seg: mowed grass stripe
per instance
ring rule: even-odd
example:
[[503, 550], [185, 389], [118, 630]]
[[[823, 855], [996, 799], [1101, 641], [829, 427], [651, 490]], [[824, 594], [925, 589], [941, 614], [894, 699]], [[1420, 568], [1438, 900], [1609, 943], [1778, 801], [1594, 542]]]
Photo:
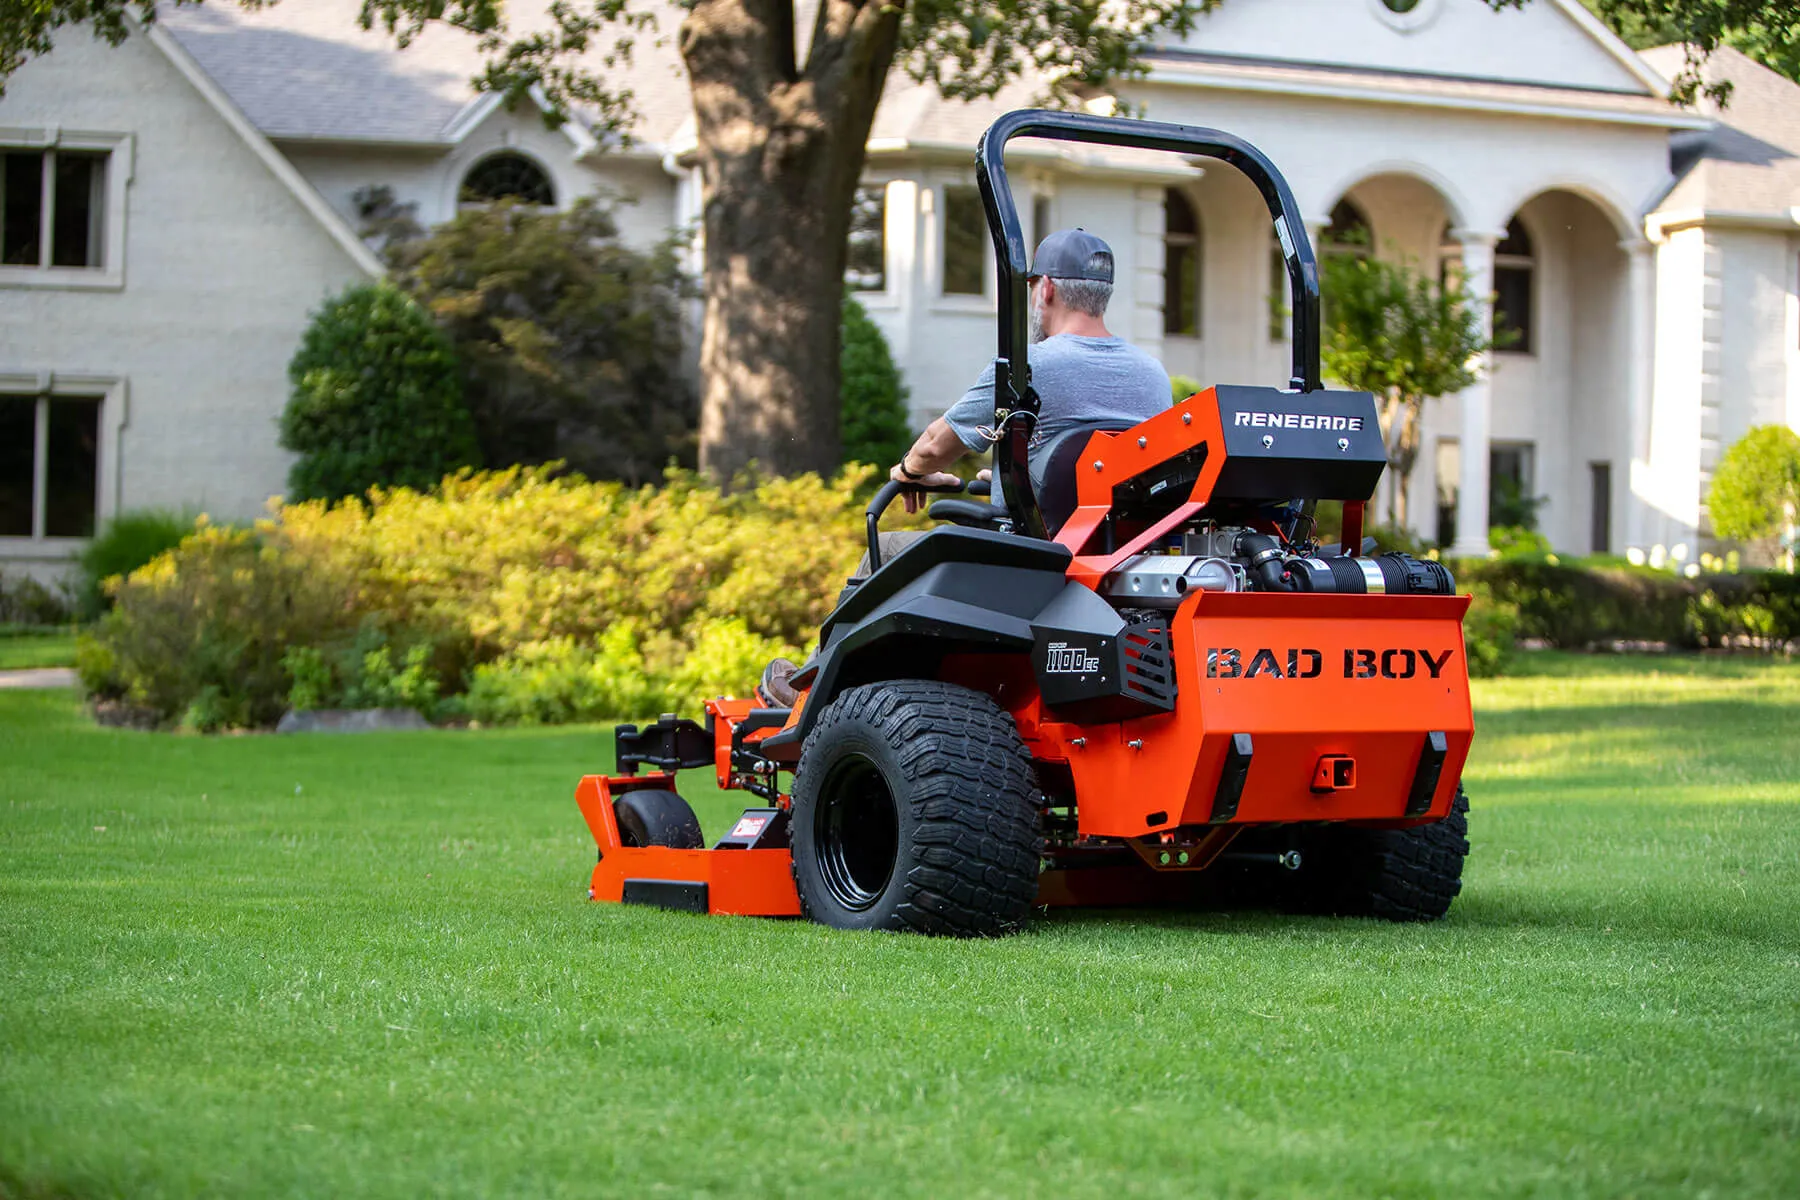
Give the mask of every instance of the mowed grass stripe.
[[[1054, 912], [1021, 937], [986, 944], [849, 936], [794, 922], [709, 918], [588, 904], [583, 893], [594, 849], [570, 797], [578, 773], [606, 768], [610, 738], [596, 729], [316, 738], [178, 738], [93, 729], [65, 693], [0, 696], [0, 1195], [762, 1193], [956, 1195], [1679, 1194], [1790, 1195], [1800, 1189], [1800, 669], [1735, 660], [1538, 657], [1527, 676], [1478, 684], [1472, 862], [1449, 921], [1421, 928], [1241, 912]], [[694, 771], [683, 782], [712, 835], [738, 807]]]

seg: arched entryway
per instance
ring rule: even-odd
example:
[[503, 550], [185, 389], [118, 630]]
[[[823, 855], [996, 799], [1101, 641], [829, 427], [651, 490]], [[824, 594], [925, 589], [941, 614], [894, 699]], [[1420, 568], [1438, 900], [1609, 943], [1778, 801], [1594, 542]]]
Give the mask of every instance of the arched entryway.
[[1522, 202], [1498, 230], [1466, 233], [1457, 246], [1468, 256], [1467, 272], [1492, 298], [1495, 343], [1487, 379], [1464, 396], [1435, 405], [1427, 417], [1422, 483], [1437, 504], [1413, 522], [1421, 533], [1465, 553], [1484, 552], [1490, 527], [1530, 523], [1564, 553], [1600, 553], [1621, 550], [1626, 535], [1619, 521], [1632, 453], [1634, 407], [1648, 368], [1638, 349], [1648, 275], [1634, 268], [1630, 224], [1607, 202], [1573, 189], [1552, 187]]
[[[1403, 264], [1427, 278], [1442, 280], [1459, 270], [1463, 255], [1461, 218], [1458, 205], [1433, 182], [1413, 174], [1387, 168], [1357, 181], [1332, 200], [1325, 219], [1312, 227], [1315, 246], [1322, 259], [1338, 255], [1368, 255]], [[1433, 524], [1435, 480], [1429, 464], [1434, 444], [1429, 436], [1423, 439], [1407, 485], [1409, 522], [1429, 533]], [[1391, 467], [1375, 495], [1375, 517], [1382, 521], [1393, 519], [1401, 481]], [[1448, 402], [1442, 399], [1428, 403], [1425, 415], [1427, 423]]]

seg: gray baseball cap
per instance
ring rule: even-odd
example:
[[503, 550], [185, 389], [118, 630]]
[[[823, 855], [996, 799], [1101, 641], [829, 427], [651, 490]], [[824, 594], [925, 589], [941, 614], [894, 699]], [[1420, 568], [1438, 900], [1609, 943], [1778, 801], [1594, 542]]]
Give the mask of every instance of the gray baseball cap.
[[1059, 279], [1090, 280], [1109, 283], [1114, 281], [1114, 256], [1107, 243], [1098, 237], [1078, 227], [1050, 233], [1038, 246], [1029, 273], [1030, 277], [1047, 276]]

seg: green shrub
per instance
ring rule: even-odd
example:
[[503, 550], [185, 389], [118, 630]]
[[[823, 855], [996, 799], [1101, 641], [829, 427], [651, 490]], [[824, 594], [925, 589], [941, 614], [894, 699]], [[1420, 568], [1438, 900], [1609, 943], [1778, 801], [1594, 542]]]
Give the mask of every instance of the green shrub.
[[442, 682], [436, 662], [436, 648], [428, 640], [417, 640], [400, 652], [400, 666], [395, 665], [396, 643], [376, 619], [365, 619], [353, 640], [336, 646], [307, 646], [290, 649], [281, 662], [291, 680], [286, 705], [294, 711], [340, 708], [413, 708], [429, 718], [437, 715]]
[[908, 391], [881, 330], [853, 294], [844, 300], [840, 369], [842, 459], [847, 463], [863, 463], [885, 468], [897, 462], [912, 443], [907, 410]]
[[1519, 619], [1518, 610], [1514, 605], [1496, 600], [1485, 586], [1477, 585], [1465, 590], [1475, 598], [1464, 619], [1464, 637], [1470, 676], [1486, 678], [1504, 674], [1517, 650]]
[[394, 240], [387, 251], [397, 283], [429, 310], [455, 347], [483, 458], [494, 465], [561, 461], [591, 477], [653, 482], [671, 460], [692, 465], [696, 451], [697, 397], [683, 373], [683, 302], [692, 292], [674, 240], [645, 253], [623, 243], [611, 211], [589, 195], [565, 209], [543, 210], [507, 202], [465, 210], [423, 238]]
[[1800, 577], [1777, 571], [1732, 575], [1702, 576], [1693, 583], [1695, 593], [1688, 611], [1688, 639], [1695, 645], [1710, 647], [1729, 647], [1744, 641], [1754, 647], [1772, 651], [1784, 649], [1800, 639]]
[[373, 486], [431, 486], [448, 472], [477, 461], [474, 427], [464, 403], [456, 353], [427, 313], [403, 293], [388, 284], [354, 285], [315, 313], [288, 368], [293, 390], [280, 422], [280, 444], [299, 455], [290, 472], [289, 488], [294, 499], [333, 499], [361, 494]]
[[1544, 557], [1552, 554], [1552, 546], [1547, 538], [1530, 527], [1522, 525], [1498, 525], [1490, 528], [1488, 535], [1489, 546], [1503, 557]]
[[1190, 377], [1176, 375], [1171, 377], [1171, 385], [1172, 403], [1178, 404], [1204, 389], [1203, 385], [1197, 380]]
[[1495, 601], [1516, 607], [1520, 637], [1539, 639], [1559, 649], [1583, 649], [1616, 641], [1644, 641], [1686, 645], [1688, 624], [1687, 612], [1693, 590], [1689, 582], [1669, 573], [1642, 568], [1592, 568], [1528, 557], [1458, 562], [1451, 567], [1461, 582], [1485, 585]]
[[329, 646], [354, 635], [360, 620], [343, 590], [345, 584], [257, 532], [213, 527], [203, 522], [180, 546], [127, 577], [116, 590], [114, 608], [78, 646], [77, 667], [89, 691], [97, 697], [120, 699], [166, 725], [178, 722], [200, 730], [271, 725], [282, 713], [292, 683], [283, 658], [297, 646]]
[[646, 637], [636, 621], [619, 621], [588, 643], [566, 637], [528, 644], [475, 669], [464, 707], [470, 717], [488, 724], [548, 724], [653, 715], [665, 711], [696, 713], [706, 699], [719, 695], [743, 695], [771, 659], [794, 649], [750, 632], [740, 618], [710, 618], [699, 622], [686, 638]]
[[84, 621], [97, 620], [108, 604], [103, 584], [111, 578], [125, 576], [175, 547], [195, 528], [196, 516], [166, 510], [146, 509], [123, 513], [109, 521], [83, 551], [78, 559], [81, 575], [77, 597], [77, 615]]
[[[1722, 537], [1750, 544], [1773, 561], [1800, 515], [1800, 435], [1783, 425], [1766, 425], [1754, 427], [1724, 453], [1715, 472], [1707, 494], [1708, 511], [1715, 532]], [[1790, 554], [1793, 548], [1790, 542], [1785, 548]]]
[[26, 575], [6, 576], [0, 572], [0, 623], [37, 627], [67, 624], [71, 616], [71, 605], [67, 597]]

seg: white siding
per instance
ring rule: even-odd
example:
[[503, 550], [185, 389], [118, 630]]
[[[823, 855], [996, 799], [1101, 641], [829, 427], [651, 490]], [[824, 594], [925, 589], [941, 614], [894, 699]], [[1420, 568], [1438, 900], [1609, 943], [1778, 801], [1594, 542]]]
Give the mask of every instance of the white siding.
[[125, 381], [130, 411], [107, 414], [122, 423], [115, 455], [118, 507], [197, 505], [223, 519], [251, 519], [284, 485], [289, 459], [276, 445], [275, 425], [287, 395], [286, 367], [311, 308], [363, 274], [350, 256], [145, 37], [134, 35], [116, 50], [71, 30], [51, 56], [28, 63], [10, 82], [0, 106], [0, 126], [57, 127], [134, 134], [136, 163], [114, 163], [133, 174], [128, 192], [123, 287], [115, 291], [0, 290], [0, 374], [47, 372], [114, 377]]
[[339, 213], [356, 225], [355, 192], [374, 184], [391, 188], [397, 201], [416, 205], [416, 219], [429, 228], [445, 221], [455, 214], [463, 178], [482, 159], [500, 150], [517, 151], [539, 164], [550, 177], [559, 206], [565, 207], [577, 197], [597, 192], [617, 198], [615, 213], [625, 242], [643, 249], [664, 238], [676, 221], [674, 207], [675, 180], [656, 161], [610, 153], [576, 162], [574, 144], [561, 132], [547, 128], [535, 106], [512, 112], [498, 109], [452, 149], [362, 147], [333, 143], [284, 142], [280, 149]]
[[1496, 13], [1481, 0], [1421, 0], [1420, 15], [1430, 18], [1412, 33], [1398, 30], [1378, 13], [1379, 0], [1233, 0], [1200, 19], [1184, 47], [1197, 51], [1246, 57], [1281, 57], [1290, 61], [1627, 91], [1644, 91], [1644, 84], [1551, 0]]

